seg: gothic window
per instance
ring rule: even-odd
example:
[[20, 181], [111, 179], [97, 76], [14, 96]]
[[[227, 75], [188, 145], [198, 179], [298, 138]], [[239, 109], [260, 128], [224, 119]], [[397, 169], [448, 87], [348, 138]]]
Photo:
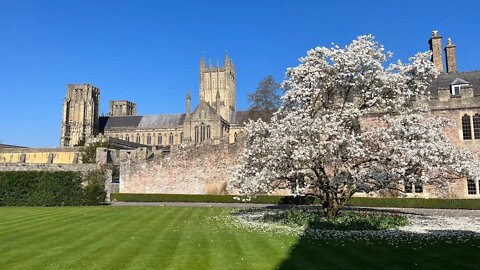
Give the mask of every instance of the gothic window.
[[170, 133], [169, 138], [169, 144], [172, 145], [173, 145], [174, 138], [172, 133]]
[[473, 127], [474, 139], [478, 140], [479, 138], [480, 140], [480, 114], [476, 113], [473, 117]]
[[194, 139], [195, 137], [195, 142], [199, 142], [199, 127], [197, 126], [195, 126], [195, 132]]
[[149, 134], [147, 134], [147, 142], [146, 142], [149, 146], [151, 143], [151, 135]]
[[465, 114], [462, 118], [462, 124], [463, 140], [471, 140], [472, 138], [471, 128], [470, 117], [469, 115]]
[[162, 134], [158, 134], [158, 139], [157, 143], [158, 145], [162, 145]]
[[125, 138], [126, 141], [130, 141], [129, 135], [127, 134]]
[[206, 139], [210, 139], [211, 135], [211, 130], [209, 124], [206, 129]]
[[180, 133], [179, 143], [181, 144], [183, 141], [183, 132]]
[[140, 136], [138, 133], [136, 136], [136, 143], [140, 143]]
[[475, 195], [477, 194], [477, 190], [475, 181], [471, 179], [467, 179], [467, 191], [469, 195]]
[[237, 141], [237, 134], [235, 131], [234, 136], [234, 143], [238, 142]]

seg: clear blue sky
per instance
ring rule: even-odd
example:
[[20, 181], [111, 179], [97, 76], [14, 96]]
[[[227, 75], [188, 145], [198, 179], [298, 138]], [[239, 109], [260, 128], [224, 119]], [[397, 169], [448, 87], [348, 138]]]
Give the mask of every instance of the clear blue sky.
[[101, 89], [101, 112], [108, 113], [108, 101], [114, 99], [127, 99], [137, 103], [139, 114], [184, 113], [186, 88], [192, 89], [193, 106], [198, 102], [198, 63], [203, 51], [207, 59], [222, 60], [226, 48], [235, 63], [237, 72], [237, 109], [247, 109], [246, 95], [254, 90], [261, 79], [270, 73], [278, 81], [283, 80], [286, 68], [297, 65], [298, 60], [307, 50], [316, 46], [329, 45], [333, 42], [344, 45], [359, 35], [371, 33], [389, 50], [394, 52], [394, 57], [404, 60], [417, 52], [428, 50], [427, 41], [432, 30], [437, 29], [444, 38], [451, 37], [457, 46], [457, 60], [460, 71], [480, 69], [480, 1], [389, 1], [258, 1], [186, 1], [94, 0], [50, 0], [36, 1], [0, 0], [0, 139], [3, 143], [30, 146], [59, 146], [62, 104], [67, 83], [92, 83]]

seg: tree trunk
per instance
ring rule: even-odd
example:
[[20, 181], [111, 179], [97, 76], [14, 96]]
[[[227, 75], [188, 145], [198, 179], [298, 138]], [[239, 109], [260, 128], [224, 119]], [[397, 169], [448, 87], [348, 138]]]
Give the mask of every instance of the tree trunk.
[[330, 195], [329, 195], [325, 197], [323, 203], [322, 201], [323, 212], [325, 217], [329, 219], [336, 217], [338, 214], [338, 213], [343, 206], [343, 203], [339, 204], [334, 196]]

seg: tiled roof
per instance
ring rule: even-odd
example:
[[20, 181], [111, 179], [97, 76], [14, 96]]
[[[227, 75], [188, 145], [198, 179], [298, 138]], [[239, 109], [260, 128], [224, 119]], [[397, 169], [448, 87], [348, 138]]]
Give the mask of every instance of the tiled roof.
[[103, 130], [113, 128], [146, 128], [150, 127], [154, 128], [182, 126], [185, 118], [185, 114], [169, 114], [167, 115], [156, 115], [134, 116], [126, 116], [104, 117], [100, 117], [100, 131], [103, 132]]
[[143, 116], [138, 126], [141, 127], [173, 127], [183, 125], [185, 117], [185, 114], [166, 114], [164, 115], [147, 115]]
[[20, 146], [10, 145], [6, 144], [0, 144], [0, 148], [26, 148], [22, 146]]
[[480, 71], [470, 71], [468, 72], [448, 73], [444, 73], [440, 74], [436, 80], [430, 85], [429, 89], [431, 93], [432, 97], [438, 97], [438, 88], [450, 88], [451, 84], [455, 81], [465, 81], [469, 83], [473, 87], [474, 91], [474, 95], [480, 95]]

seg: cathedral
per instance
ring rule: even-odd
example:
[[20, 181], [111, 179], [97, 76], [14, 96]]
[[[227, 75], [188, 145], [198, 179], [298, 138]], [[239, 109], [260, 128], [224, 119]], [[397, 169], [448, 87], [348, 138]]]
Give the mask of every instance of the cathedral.
[[142, 145], [153, 146], [165, 146], [178, 145], [185, 142], [200, 143], [209, 140], [214, 142], [225, 141], [234, 143], [243, 126], [240, 121], [245, 112], [236, 112], [236, 88], [235, 67], [230, 57], [226, 54], [223, 67], [218, 64], [214, 67], [211, 63], [207, 66], [204, 58], [201, 59], [199, 68], [200, 76], [199, 88], [200, 102], [192, 112], [190, 91], [187, 90], [185, 112], [178, 114], [136, 115], [136, 103], [124, 100], [118, 100], [110, 101], [108, 116], [99, 116], [100, 89], [91, 84], [68, 84], [66, 96], [63, 103], [63, 110], [60, 145], [66, 147], [82, 145], [95, 138], [105, 137], [118, 139]]

